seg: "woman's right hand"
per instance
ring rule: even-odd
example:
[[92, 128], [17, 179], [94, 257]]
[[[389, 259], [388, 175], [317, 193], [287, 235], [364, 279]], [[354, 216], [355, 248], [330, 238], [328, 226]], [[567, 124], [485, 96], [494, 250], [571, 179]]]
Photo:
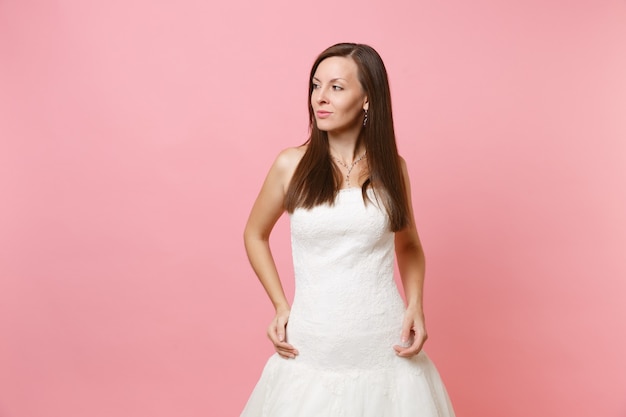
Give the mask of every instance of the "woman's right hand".
[[293, 346], [286, 342], [286, 328], [291, 310], [285, 309], [277, 311], [276, 315], [269, 326], [267, 332], [268, 337], [273, 344], [277, 353], [282, 357], [287, 359], [294, 358], [298, 355], [298, 351]]

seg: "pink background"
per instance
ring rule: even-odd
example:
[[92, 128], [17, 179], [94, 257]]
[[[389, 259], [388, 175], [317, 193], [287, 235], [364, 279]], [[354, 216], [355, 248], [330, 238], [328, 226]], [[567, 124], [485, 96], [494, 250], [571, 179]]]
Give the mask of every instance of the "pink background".
[[[418, 224], [427, 255], [426, 311], [431, 338], [426, 347], [445, 380], [459, 417], [626, 417], [626, 259], [626, 2], [617, 0], [407, 1], [244, 2], [115, 0], [109, 2], [0, 0], [0, 389], [0, 417], [238, 416], [272, 349], [263, 332], [273, 312], [245, 257], [241, 235], [250, 206], [277, 151], [305, 141], [308, 70], [316, 54], [332, 43], [349, 40], [372, 44], [382, 54], [390, 74], [399, 146], [410, 166]], [[275, 254], [289, 293], [293, 292], [286, 218], [281, 219], [273, 238]]]

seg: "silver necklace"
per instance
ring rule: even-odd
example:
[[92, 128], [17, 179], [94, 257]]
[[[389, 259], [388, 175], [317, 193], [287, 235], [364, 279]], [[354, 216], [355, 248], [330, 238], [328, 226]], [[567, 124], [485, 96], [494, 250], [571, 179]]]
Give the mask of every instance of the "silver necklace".
[[346, 185], [349, 189], [350, 185], [350, 176], [351, 172], [356, 165], [367, 156], [365, 151], [361, 156], [356, 159], [350, 166], [346, 164], [336, 157], [331, 155], [331, 156], [335, 162], [342, 166], [346, 168], [347, 172], [346, 177]]

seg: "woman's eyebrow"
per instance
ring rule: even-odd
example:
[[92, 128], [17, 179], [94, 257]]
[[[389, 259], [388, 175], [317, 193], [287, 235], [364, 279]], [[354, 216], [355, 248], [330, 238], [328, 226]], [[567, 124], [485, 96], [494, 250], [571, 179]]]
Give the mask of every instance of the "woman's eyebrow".
[[[342, 81], [347, 82], [347, 80], [343, 78], [338, 77], [330, 80], [331, 83], [337, 81]], [[320, 81], [317, 77], [313, 77], [312, 81]]]

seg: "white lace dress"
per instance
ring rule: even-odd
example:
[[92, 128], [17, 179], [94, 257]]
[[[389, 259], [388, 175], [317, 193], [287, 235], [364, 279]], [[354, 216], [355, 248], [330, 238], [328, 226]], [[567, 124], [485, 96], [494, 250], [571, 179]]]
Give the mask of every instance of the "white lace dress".
[[296, 359], [284, 359], [275, 354], [269, 359], [241, 417], [453, 417], [454, 413], [444, 386], [435, 367], [424, 352], [411, 359], [397, 357], [392, 346], [400, 343], [401, 324], [405, 307], [393, 278], [394, 258], [394, 234], [390, 231], [387, 214], [374, 203], [364, 204], [360, 188], [352, 188], [339, 191], [334, 205], [322, 205], [309, 210], [297, 208], [291, 216], [291, 230], [296, 289], [287, 330], [287, 340], [300, 351]]

